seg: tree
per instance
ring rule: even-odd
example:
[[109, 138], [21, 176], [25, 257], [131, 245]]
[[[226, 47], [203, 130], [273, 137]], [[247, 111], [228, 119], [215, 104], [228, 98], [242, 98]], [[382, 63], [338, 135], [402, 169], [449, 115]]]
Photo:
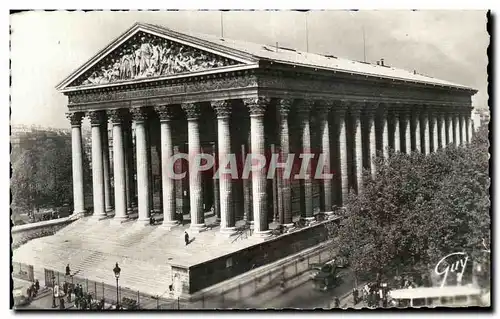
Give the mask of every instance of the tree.
[[[72, 161], [71, 138], [70, 134], [65, 132], [47, 135], [46, 132], [34, 131], [26, 137], [34, 141], [28, 148], [18, 150], [16, 157], [12, 165], [12, 175], [11, 182], [12, 200], [13, 211], [17, 208], [31, 212], [36, 211], [42, 208], [55, 208], [72, 202], [73, 193], [72, 178]], [[91, 173], [88, 160], [84, 159], [84, 174], [87, 187]]]
[[366, 171], [364, 177], [365, 185], [363, 193], [359, 195], [350, 195], [347, 201], [345, 217], [336, 231], [336, 245], [349, 260], [354, 272], [358, 274], [378, 274], [392, 278], [396, 274], [404, 272], [429, 272], [441, 258], [452, 252], [478, 250], [482, 238], [489, 238], [489, 206], [488, 146], [487, 133], [482, 131], [477, 134], [471, 144], [466, 147], [449, 147], [428, 156], [414, 153], [409, 155], [400, 153], [392, 154], [388, 161], [376, 160], [377, 174], [373, 180]]

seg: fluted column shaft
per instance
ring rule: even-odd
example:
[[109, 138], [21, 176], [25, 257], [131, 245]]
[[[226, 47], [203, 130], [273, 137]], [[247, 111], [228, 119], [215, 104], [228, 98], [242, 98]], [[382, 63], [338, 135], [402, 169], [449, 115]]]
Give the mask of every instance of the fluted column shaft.
[[456, 146], [459, 146], [461, 142], [460, 135], [460, 122], [459, 117], [460, 117], [458, 113], [457, 113], [453, 115], [454, 129], [454, 142]]
[[235, 233], [235, 221], [233, 199], [233, 186], [231, 174], [220, 172], [226, 168], [229, 162], [229, 157], [231, 153], [230, 117], [231, 111], [231, 105], [229, 101], [213, 101], [212, 106], [217, 114], [218, 140], [219, 178], [219, 192], [221, 215], [221, 227], [220, 231], [223, 233]]
[[125, 159], [125, 176], [126, 198], [127, 212], [130, 213], [132, 212], [132, 208], [133, 196], [134, 192], [133, 190], [134, 186], [133, 179], [134, 172], [133, 167], [133, 147], [131, 131], [131, 124], [128, 118], [126, 118], [123, 125], [123, 139]]
[[[281, 189], [281, 196], [278, 197], [278, 204], [282, 212], [281, 213], [280, 224], [291, 226], [293, 223], [292, 219], [291, 198], [290, 176], [284, 176], [284, 169], [279, 169], [278, 187]], [[280, 118], [280, 155], [281, 161], [286, 161], [290, 152], [289, 139], [289, 135], [288, 116], [292, 102], [291, 100], [281, 99], [278, 103]]]
[[363, 186], [363, 155], [362, 138], [361, 115], [361, 110], [360, 106], [355, 106], [351, 108], [351, 111], [354, 135], [353, 146], [353, 169], [354, 175], [356, 179], [356, 190], [358, 194], [362, 192]]
[[428, 112], [424, 110], [421, 114], [421, 128], [423, 137], [422, 142], [422, 153], [425, 154], [429, 154], [430, 152], [430, 140], [429, 125]]
[[337, 126], [339, 137], [338, 139], [339, 143], [338, 147], [339, 155], [339, 162], [340, 172], [341, 190], [341, 202], [344, 207], [346, 203], [349, 191], [348, 153], [348, 147], [346, 130], [347, 126], [347, 119], [346, 112], [344, 108], [336, 107], [334, 114]]
[[82, 138], [81, 127], [81, 122], [84, 114], [80, 112], [74, 112], [72, 113], [68, 113], [67, 116], [71, 123], [72, 147], [72, 166], [73, 188], [73, 197], [74, 209], [73, 214], [85, 213], [84, 194], [83, 160]]
[[460, 128], [461, 133], [461, 137], [460, 140], [462, 145], [464, 145], [467, 143], [467, 139], [466, 137], [467, 135], [467, 131], [465, 114], [460, 114], [460, 124], [461, 130]]
[[178, 224], [175, 216], [176, 211], [175, 181], [171, 174], [172, 166], [171, 159], [173, 155], [172, 129], [171, 124], [174, 117], [173, 106], [163, 105], [155, 107], [155, 109], [160, 119], [161, 156], [162, 191], [163, 217], [163, 221], [162, 226], [168, 229]]
[[447, 144], [449, 145], [454, 143], [454, 131], [453, 126], [454, 126], [453, 122], [453, 118], [452, 114], [448, 113], [446, 115], [446, 120], [447, 138]]
[[106, 212], [111, 211], [113, 208], [112, 201], [112, 197], [110, 169], [110, 162], [109, 143], [108, 126], [108, 122], [107, 115], [103, 112], [103, 122], [101, 126], [102, 148], [103, 156], [102, 154], [103, 162], [104, 185], [105, 197], [105, 208]]
[[388, 112], [386, 108], [383, 108], [380, 112], [380, 119], [379, 121], [381, 128], [382, 139], [381, 137], [382, 144], [381, 146], [382, 148], [382, 154], [384, 159], [388, 159], [389, 157], [389, 133], [390, 135], [388, 124]]
[[136, 143], [137, 181], [138, 209], [138, 218], [137, 222], [144, 225], [149, 224], [150, 210], [151, 210], [150, 201], [150, 188], [148, 168], [149, 165], [148, 160], [149, 159], [146, 133], [146, 127], [147, 113], [141, 108], [132, 108], [131, 110], [135, 126]]
[[439, 121], [440, 139], [440, 144], [441, 148], [445, 148], [447, 143], [446, 142], [446, 120], [444, 112], [441, 112], [439, 115]]
[[371, 110], [368, 114], [368, 122], [367, 124], [369, 132], [369, 143], [368, 147], [369, 151], [369, 155], [370, 169], [372, 177], [375, 178], [376, 172], [376, 167], [375, 163], [376, 155], [376, 127], [375, 123], [376, 115], [375, 110]]
[[109, 111], [109, 115], [113, 126], [113, 162], [114, 184], [115, 215], [114, 220], [122, 220], [127, 218], [126, 195], [125, 157], [124, 154], [123, 131], [122, 132], [123, 119], [122, 110], [118, 109]]
[[[267, 199], [266, 184], [267, 184], [265, 170], [265, 166], [264, 168], [252, 171], [252, 194], [253, 206], [254, 228], [254, 236], [266, 236], [270, 235], [268, 223]], [[269, 103], [269, 99], [265, 98], [252, 98], [250, 99], [245, 99], [244, 102], [247, 106], [249, 110], [250, 116], [251, 146], [251, 155], [264, 156], [265, 147], [264, 130], [264, 117], [265, 111]]]
[[[311, 154], [311, 145], [310, 122], [310, 111], [313, 105], [313, 101], [304, 100], [300, 100], [297, 104], [297, 111], [299, 112], [301, 132], [301, 136], [302, 154]], [[311, 164], [309, 163], [306, 170], [306, 176], [302, 179], [304, 196], [303, 195], [304, 204], [304, 208], [303, 217], [310, 220], [313, 219], [312, 187], [312, 183]]]
[[[331, 157], [330, 146], [329, 113], [332, 107], [331, 103], [327, 101], [320, 101], [318, 109], [320, 120], [321, 144], [321, 150], [323, 157], [323, 163], [317, 163], [323, 166], [323, 174], [331, 174]], [[330, 212], [332, 209], [332, 179], [326, 178], [322, 178], [323, 194], [323, 206], [322, 208], [323, 212]]]
[[432, 145], [431, 152], [435, 152], [438, 150], [439, 140], [439, 134], [438, 127], [437, 118], [435, 110], [433, 110], [430, 114], [430, 119], [432, 140]]
[[402, 151], [407, 154], [411, 154], [411, 140], [410, 119], [410, 115], [409, 111], [405, 109], [406, 110], [401, 110], [400, 117], [400, 122], [401, 128], [404, 133], [404, 137], [402, 137]]
[[392, 111], [393, 116], [392, 116], [394, 132], [394, 143], [393, 147], [395, 152], [400, 152], [401, 150], [401, 125], [400, 120], [399, 111], [395, 110]]
[[103, 163], [102, 140], [101, 133], [102, 113], [97, 111], [93, 111], [88, 113], [91, 123], [92, 147], [92, 172], [93, 194], [93, 201], [94, 211], [93, 216], [97, 218], [106, 217], [104, 197], [104, 186]]
[[413, 150], [418, 153], [421, 153], [421, 139], [420, 118], [420, 114], [419, 110], [415, 110], [412, 115], [413, 126], [414, 132], [413, 131], [414, 144], [414, 148]]
[[182, 109], [186, 112], [188, 123], [188, 137], [189, 169], [189, 179], [190, 201], [190, 209], [191, 221], [190, 230], [196, 232], [201, 231], [205, 229], [202, 195], [202, 190], [201, 171], [192, 169], [195, 167], [194, 163], [202, 159], [199, 158], [201, 147], [200, 143], [199, 124], [198, 120], [201, 114], [200, 105], [193, 103], [183, 104]]
[[467, 143], [470, 143], [472, 140], [472, 123], [470, 115], [470, 111], [469, 111], [466, 118], [467, 136]]

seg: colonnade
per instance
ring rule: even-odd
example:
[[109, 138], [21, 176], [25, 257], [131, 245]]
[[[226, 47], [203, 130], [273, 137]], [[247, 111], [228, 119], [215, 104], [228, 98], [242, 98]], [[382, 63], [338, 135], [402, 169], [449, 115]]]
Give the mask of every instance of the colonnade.
[[[341, 206], [350, 191], [363, 192], [363, 168], [371, 170], [372, 176], [376, 175], [374, 161], [375, 156], [389, 157], [391, 149], [396, 152], [418, 152], [428, 154], [450, 144], [459, 145], [470, 142], [472, 133], [471, 108], [465, 107], [423, 104], [291, 99], [272, 99], [264, 97], [242, 99], [248, 110], [250, 118], [250, 153], [264, 155], [267, 148], [264, 130], [264, 115], [272, 100], [277, 109], [278, 137], [280, 159], [286, 158], [290, 151], [289, 113], [295, 112], [300, 124], [298, 133], [302, 151], [306, 153], [311, 149], [311, 130], [318, 130], [320, 152], [324, 155], [324, 172], [333, 171], [335, 178], [321, 180], [322, 204], [321, 210], [329, 214], [334, 203]], [[93, 216], [98, 219], [104, 218], [114, 210], [114, 220], [121, 222], [127, 219], [131, 211], [133, 194], [137, 193], [137, 205], [138, 217], [135, 223], [145, 225], [149, 223], [151, 211], [151, 179], [147, 124], [148, 113], [144, 107], [68, 113], [72, 128], [72, 144], [74, 213], [84, 213], [83, 160], [81, 122], [86, 115], [90, 120], [92, 137], [92, 149]], [[161, 144], [161, 171], [163, 226], [169, 229], [177, 225], [176, 215], [175, 182], [169, 174], [168, 160], [174, 154], [172, 138], [176, 134], [172, 125], [173, 114], [171, 105], [158, 105], [153, 108], [160, 120]], [[265, 168], [251, 173], [252, 208], [254, 236], [269, 236], [268, 203], [271, 199], [266, 190], [266, 173]], [[217, 148], [219, 164], [224, 163], [226, 155], [231, 153], [231, 120], [232, 105], [230, 99], [209, 102], [216, 115], [217, 127]], [[234, 234], [236, 220], [233, 204], [233, 186], [230, 176], [220, 175], [218, 181], [220, 208], [220, 233]], [[190, 230], [196, 232], [206, 229], [202, 201], [202, 184], [200, 172], [189, 172], [189, 194], [191, 223]], [[180, 106], [186, 116], [188, 131], [188, 148], [190, 159], [200, 152], [200, 103], [187, 103]], [[290, 182], [279, 169], [277, 174], [279, 223], [286, 226], [292, 224]], [[312, 199], [312, 180], [314, 173], [308, 165], [307, 177], [302, 182], [303, 211], [301, 215], [306, 221], [314, 219]], [[112, 127], [113, 169], [113, 187], [111, 187], [109, 145], [107, 138], [109, 123]], [[311, 127], [311, 116], [316, 116], [320, 127]], [[135, 127], [135, 148], [132, 142], [132, 121]], [[134, 168], [133, 154], [134, 150], [136, 159]], [[338, 180], [339, 190], [336, 185], [333, 180]]]

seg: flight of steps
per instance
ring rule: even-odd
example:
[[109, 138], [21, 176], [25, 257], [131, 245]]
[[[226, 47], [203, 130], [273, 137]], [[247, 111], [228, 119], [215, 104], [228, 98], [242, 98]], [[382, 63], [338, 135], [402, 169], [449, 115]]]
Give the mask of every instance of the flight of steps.
[[122, 271], [120, 278], [120, 286], [150, 294], [163, 294], [172, 282], [171, 266], [164, 262], [163, 258], [148, 258], [148, 254], [142, 254], [138, 259], [134, 256], [137, 251], [134, 247], [145, 243], [151, 245], [151, 240], [156, 240], [160, 234], [156, 234], [148, 240], [143, 240], [157, 228], [150, 227], [131, 227], [125, 223], [121, 225], [114, 225], [106, 220], [96, 222], [88, 218], [82, 218], [52, 236], [33, 240], [15, 250], [13, 256], [14, 261], [32, 265], [37, 269], [44, 268], [58, 271], [63, 273], [67, 264], [70, 264], [72, 272], [76, 277], [83, 278], [98, 282], [104, 282], [114, 286], [115, 280], [113, 269], [117, 261]]

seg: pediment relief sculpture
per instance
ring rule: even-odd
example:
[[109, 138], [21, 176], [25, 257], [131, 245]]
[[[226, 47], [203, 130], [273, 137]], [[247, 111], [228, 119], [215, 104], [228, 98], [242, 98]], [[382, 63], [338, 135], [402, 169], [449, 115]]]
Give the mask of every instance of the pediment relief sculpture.
[[239, 64], [239, 62], [159, 37], [144, 32], [140, 32], [114, 50], [107, 56], [88, 71], [72, 83], [71, 86], [92, 85], [104, 84], [137, 79], [172, 75], [190, 72], [202, 71], [232, 65]]

